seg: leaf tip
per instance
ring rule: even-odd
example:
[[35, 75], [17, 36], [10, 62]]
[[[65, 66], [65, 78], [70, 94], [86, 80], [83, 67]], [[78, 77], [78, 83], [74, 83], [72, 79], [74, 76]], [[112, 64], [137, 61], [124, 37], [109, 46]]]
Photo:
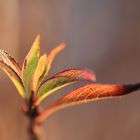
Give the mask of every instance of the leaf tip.
[[40, 34], [38, 34], [33, 44], [33, 46], [38, 48], [38, 51], [40, 51]]
[[66, 46], [66, 44], [65, 43], [61, 43], [59, 46], [60, 50], [64, 49]]
[[37, 39], [40, 43], [40, 35], [39, 33], [36, 37], [36, 41]]
[[86, 75], [87, 79], [91, 80], [92, 81], [96, 81], [96, 76], [94, 72], [90, 70], [89, 69], [87, 73], [86, 71]]

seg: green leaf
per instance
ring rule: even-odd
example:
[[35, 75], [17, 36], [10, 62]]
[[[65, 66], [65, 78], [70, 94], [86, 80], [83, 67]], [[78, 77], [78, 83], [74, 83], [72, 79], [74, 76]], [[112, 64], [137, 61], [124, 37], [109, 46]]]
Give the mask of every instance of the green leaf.
[[39, 83], [44, 77], [45, 73], [46, 75], [47, 67], [47, 62], [46, 64], [47, 60], [47, 56], [45, 53], [44, 55], [40, 57], [37, 67], [33, 75], [32, 80], [32, 92], [33, 90], [35, 94], [37, 87]]
[[31, 84], [30, 86], [30, 81], [33, 74], [36, 68], [38, 63], [39, 57], [40, 45], [39, 47], [40, 43], [40, 36], [38, 35], [31, 48], [23, 63], [22, 70], [22, 77], [23, 81], [26, 91], [28, 94], [29, 97], [30, 91], [31, 89], [30, 88]]
[[13, 58], [5, 51], [1, 49], [0, 50], [0, 66], [2, 69], [8, 76], [12, 81], [17, 89], [21, 95], [21, 96], [25, 98], [26, 97], [24, 88], [21, 78], [21, 69], [19, 65], [14, 59], [15, 58]]
[[118, 96], [126, 95], [127, 94], [140, 89], [140, 83], [137, 84], [123, 85], [99, 84], [89, 84], [76, 89], [71, 92], [66, 94], [56, 101], [51, 105], [43, 111], [42, 112], [38, 117], [36, 120], [38, 123], [42, 123], [49, 115], [58, 110], [63, 108], [67, 107], [84, 103], [95, 101], [102, 99], [106, 99], [111, 98]]
[[55, 75], [49, 79], [44, 81], [40, 86], [38, 89], [37, 94], [38, 99], [36, 100], [36, 104], [39, 104], [42, 100], [53, 92], [63, 87], [73, 83], [74, 82], [83, 80], [87, 80], [91, 81], [95, 80], [95, 75], [90, 70], [82, 69], [68, 69], [70, 70], [66, 70], [59, 73]]

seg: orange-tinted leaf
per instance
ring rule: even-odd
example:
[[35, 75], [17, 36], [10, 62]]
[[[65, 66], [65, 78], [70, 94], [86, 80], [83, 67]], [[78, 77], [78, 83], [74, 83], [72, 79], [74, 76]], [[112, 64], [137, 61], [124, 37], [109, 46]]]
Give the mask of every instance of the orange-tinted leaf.
[[95, 79], [95, 75], [90, 70], [82, 69], [68, 69], [70, 70], [66, 70], [55, 75], [49, 79], [43, 82], [39, 88], [37, 92], [38, 100], [37, 99], [36, 104], [39, 104], [40, 102], [40, 101], [53, 92], [65, 86], [77, 81], [84, 80], [94, 81]]
[[1, 49], [0, 50], [0, 61], [9, 66], [17, 73], [17, 75], [21, 77], [21, 68], [17, 61], [12, 57], [11, 58], [10, 54], [8, 54], [5, 50]]
[[47, 69], [46, 76], [49, 71], [51, 67], [51, 65], [55, 57], [60, 51], [64, 49], [65, 45], [63, 42], [62, 44], [61, 44], [52, 50], [49, 54], [47, 60]]
[[87, 103], [88, 102], [97, 100], [111, 97], [115, 96], [119, 96], [127, 94], [133, 91], [138, 90], [140, 89], [140, 83], [136, 84], [130, 85], [119, 85], [101, 84], [89, 84], [79, 88], [63, 96], [55, 102], [49, 107], [44, 111], [41, 113], [37, 120], [39, 122], [41, 122], [52, 113], [57, 110], [62, 108], [66, 107], [83, 103]]
[[21, 69], [19, 65], [14, 58], [13, 58], [5, 51], [1, 49], [0, 50], [0, 66], [12, 81], [17, 89], [21, 95], [21, 96], [25, 98], [26, 97], [24, 88], [21, 78]]
[[47, 55], [46, 54], [42, 56], [41, 56], [38, 63], [37, 67], [33, 75], [32, 80], [32, 89], [34, 92], [34, 94], [36, 90], [39, 83], [39, 81], [43, 80], [41, 79], [44, 78], [45, 73], [46, 75], [47, 66], [47, 62], [46, 64], [47, 59]]
[[30, 80], [37, 66], [39, 58], [40, 44], [40, 36], [38, 35], [31, 48], [23, 63], [22, 70], [22, 77], [25, 88], [27, 93], [31, 92], [30, 91]]
[[18, 75], [11, 67], [4, 63], [5, 62], [0, 61], [0, 66], [2, 69], [8, 76], [12, 81], [15, 86], [23, 98], [26, 98], [26, 96], [23, 84], [21, 79]]

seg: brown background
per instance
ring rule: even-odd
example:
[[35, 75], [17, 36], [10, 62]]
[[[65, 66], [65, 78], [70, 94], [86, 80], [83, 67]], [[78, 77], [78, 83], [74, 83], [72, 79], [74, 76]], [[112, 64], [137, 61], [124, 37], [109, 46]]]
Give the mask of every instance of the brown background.
[[[140, 71], [140, 0], [55, 0], [0, 0], [0, 46], [6, 50], [21, 62], [27, 53], [34, 39], [39, 32], [41, 35], [41, 45], [42, 53], [50, 50], [61, 42], [65, 42], [67, 44], [67, 48], [58, 56], [54, 63], [51, 74], [52, 74], [67, 68], [82, 67], [87, 67], [94, 70], [96, 74], [98, 82], [105, 83], [131, 83], [140, 81]], [[139, 132], [140, 128], [140, 92], [135, 92], [133, 95], [129, 95], [120, 99], [99, 101], [62, 110], [49, 117], [44, 126], [46, 134], [48, 140], [140, 140], [140, 134]], [[0, 75], [0, 140], [28, 140], [27, 132], [26, 128], [28, 123], [27, 119], [23, 115], [21, 111], [21, 103], [23, 102], [16, 90], [5, 74], [1, 70]], [[43, 102], [44, 106], [51, 102], [55, 99], [72, 89], [74, 86], [64, 89], [51, 96]]]

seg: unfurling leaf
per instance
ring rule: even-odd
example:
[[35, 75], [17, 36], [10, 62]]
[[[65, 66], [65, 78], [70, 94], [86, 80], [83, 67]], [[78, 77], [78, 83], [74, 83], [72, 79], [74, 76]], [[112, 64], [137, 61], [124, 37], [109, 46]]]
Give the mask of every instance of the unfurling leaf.
[[46, 64], [47, 60], [47, 55], [46, 54], [42, 56], [41, 56], [38, 63], [37, 67], [33, 75], [32, 80], [32, 89], [34, 92], [35, 94], [38, 84], [39, 84], [39, 80], [40, 82], [44, 77], [45, 73], [46, 75], [47, 66], [47, 62]]
[[17, 89], [21, 95], [21, 96], [25, 98], [26, 95], [25, 94], [24, 88], [21, 78], [21, 69], [19, 65], [14, 59], [14, 58], [11, 57], [8, 53], [1, 49], [0, 50], [0, 66], [12, 81]]
[[51, 65], [55, 57], [60, 51], [64, 49], [65, 45], [66, 44], [62, 43], [61, 44], [52, 50], [49, 54], [47, 60], [47, 70], [46, 75], [47, 75], [51, 67]]
[[66, 70], [55, 75], [49, 79], [43, 82], [40, 86], [37, 92], [38, 99], [36, 100], [36, 104], [39, 104], [41, 101], [42, 100], [46, 97], [53, 92], [57, 90], [74, 82], [78, 81], [87, 80], [91, 81], [95, 81], [95, 75], [90, 70], [82, 69], [68, 69], [70, 70]]
[[66, 107], [83, 103], [86, 103], [91, 101], [95, 101], [101, 99], [103, 99], [115, 96], [119, 96], [127, 94], [133, 91], [138, 90], [140, 89], [140, 83], [136, 84], [128, 85], [119, 85], [101, 84], [89, 84], [79, 88], [63, 96], [51, 105], [45, 110], [43, 111], [37, 119], [37, 122], [41, 122], [52, 113], [55, 111], [60, 109]]
[[21, 77], [21, 68], [19, 64], [18, 65], [18, 61], [17, 63], [16, 60], [7, 53], [7, 52], [2, 49], [0, 49], [0, 61], [9, 66], [16, 72], [19, 77]]
[[32, 47], [25, 59], [23, 63], [22, 70], [22, 77], [25, 88], [27, 93], [29, 94], [30, 90], [29, 92], [30, 86], [30, 80], [36, 68], [38, 63], [39, 57], [40, 45], [39, 47], [40, 43], [40, 36], [38, 35], [32, 46]]

